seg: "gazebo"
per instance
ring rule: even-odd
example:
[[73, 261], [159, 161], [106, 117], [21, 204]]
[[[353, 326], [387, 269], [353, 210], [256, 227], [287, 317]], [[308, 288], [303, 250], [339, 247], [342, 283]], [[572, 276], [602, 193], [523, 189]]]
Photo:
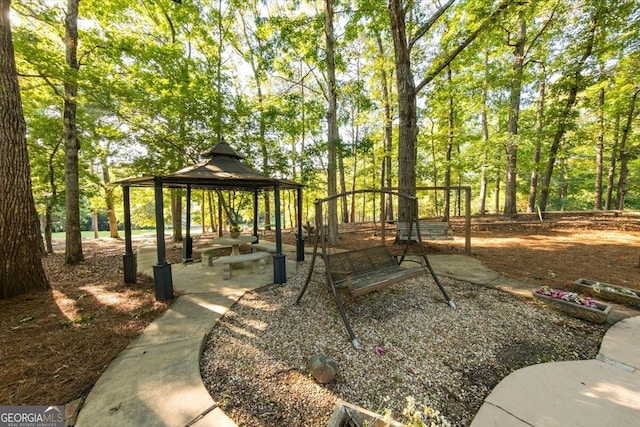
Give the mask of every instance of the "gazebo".
[[191, 190], [196, 189], [253, 191], [253, 233], [258, 240], [258, 196], [260, 191], [273, 191], [275, 208], [275, 234], [276, 252], [273, 258], [274, 284], [286, 283], [286, 260], [282, 250], [280, 189], [292, 189], [297, 191], [297, 224], [296, 261], [304, 261], [304, 241], [302, 235], [302, 185], [289, 180], [271, 178], [253, 169], [243, 161], [244, 157], [234, 150], [228, 143], [222, 141], [201, 153], [203, 160], [193, 166], [185, 168], [171, 174], [158, 176], [146, 175], [119, 180], [115, 183], [122, 185], [125, 221], [125, 253], [123, 257], [125, 283], [135, 283], [137, 272], [136, 258], [132, 246], [130, 196], [130, 187], [153, 187], [155, 191], [155, 204], [157, 247], [157, 263], [153, 267], [156, 299], [162, 301], [173, 298], [173, 289], [171, 265], [166, 258], [163, 194], [163, 188], [186, 188], [186, 236], [183, 242], [183, 259], [190, 260], [192, 255], [192, 239], [190, 235], [190, 220]]

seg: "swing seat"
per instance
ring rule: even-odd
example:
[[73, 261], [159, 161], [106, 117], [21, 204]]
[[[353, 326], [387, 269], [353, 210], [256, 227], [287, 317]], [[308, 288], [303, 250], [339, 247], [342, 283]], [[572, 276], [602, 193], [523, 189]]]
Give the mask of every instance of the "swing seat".
[[[296, 305], [300, 302], [310, 283], [314, 270], [315, 262], [319, 252], [317, 248], [322, 247], [320, 254], [324, 262], [324, 274], [328, 289], [331, 293], [339, 313], [353, 345], [357, 349], [362, 348], [350, 324], [339, 294], [339, 290], [344, 290], [354, 297], [378, 290], [388, 285], [425, 274], [429, 272], [450, 307], [455, 309], [455, 305], [440, 282], [427, 257], [421, 235], [416, 235], [420, 252], [409, 253], [409, 241], [405, 242], [404, 251], [399, 255], [394, 255], [390, 249], [385, 244], [385, 227], [382, 228], [382, 244], [357, 250], [334, 253], [328, 246], [328, 229], [324, 224], [323, 220], [326, 216], [322, 204], [344, 196], [369, 193], [394, 195], [405, 200], [411, 204], [410, 212], [417, 212], [417, 199], [411, 195], [400, 193], [395, 193], [389, 189], [371, 190], [364, 189], [334, 195], [324, 199], [319, 199], [315, 201], [316, 220], [315, 227], [316, 236], [311, 264], [304, 284], [296, 300]], [[403, 262], [407, 256], [420, 257], [420, 267], [406, 268]], [[409, 221], [417, 227], [417, 221], [413, 221], [410, 214]]]
[[329, 270], [334, 287], [339, 290], [346, 290], [353, 298], [385, 287], [391, 284], [424, 274], [426, 270], [421, 266], [410, 268], [404, 268], [399, 265], [396, 256], [392, 254], [387, 246], [383, 245], [327, 255]]

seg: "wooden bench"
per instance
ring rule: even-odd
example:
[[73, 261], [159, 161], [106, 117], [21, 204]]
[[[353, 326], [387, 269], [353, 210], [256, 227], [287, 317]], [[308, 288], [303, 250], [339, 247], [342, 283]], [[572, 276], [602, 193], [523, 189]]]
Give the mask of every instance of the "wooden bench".
[[[449, 227], [447, 222], [437, 221], [419, 221], [420, 233], [421, 240], [451, 240], [454, 238], [448, 234]], [[411, 236], [410, 240], [408, 235], [409, 231], [409, 223], [401, 222], [396, 223], [396, 242], [417, 241], [418, 239], [418, 234], [415, 223], [411, 223]]]
[[217, 258], [213, 256], [215, 251], [222, 249], [231, 249], [231, 245], [216, 245], [216, 246], [205, 248], [198, 248], [193, 250], [193, 252], [201, 254], [201, 259], [202, 265], [213, 266], [213, 261]]
[[255, 272], [264, 270], [265, 266], [265, 261], [269, 255], [265, 252], [254, 252], [254, 253], [226, 256], [219, 257], [211, 262], [215, 265], [222, 264], [223, 266], [223, 279], [226, 280], [230, 279], [231, 275], [231, 265], [247, 262], [251, 262], [253, 271]]
[[354, 297], [376, 290], [393, 283], [423, 274], [426, 270], [421, 267], [403, 268], [398, 264], [396, 256], [391, 253], [387, 246], [375, 246], [357, 250], [327, 255], [331, 279], [336, 289], [346, 289]]

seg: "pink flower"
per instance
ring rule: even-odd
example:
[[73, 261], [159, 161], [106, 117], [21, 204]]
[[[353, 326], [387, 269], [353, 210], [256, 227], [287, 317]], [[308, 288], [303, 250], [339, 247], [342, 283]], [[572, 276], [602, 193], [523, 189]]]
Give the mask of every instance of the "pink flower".
[[374, 352], [379, 356], [383, 355], [385, 351], [384, 350], [382, 347], [377, 346], [374, 348]]
[[574, 292], [568, 292], [560, 290], [556, 290], [551, 288], [547, 286], [543, 286], [542, 288], [536, 290], [535, 293], [547, 296], [552, 298], [570, 302], [580, 305], [592, 308], [597, 308], [596, 301], [589, 297], [585, 297], [581, 296]]

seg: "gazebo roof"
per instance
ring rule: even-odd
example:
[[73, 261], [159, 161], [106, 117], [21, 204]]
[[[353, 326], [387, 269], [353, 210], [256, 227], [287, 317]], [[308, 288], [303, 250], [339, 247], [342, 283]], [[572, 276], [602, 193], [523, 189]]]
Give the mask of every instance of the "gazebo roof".
[[302, 185], [289, 180], [282, 180], [269, 177], [253, 169], [243, 161], [244, 157], [238, 153], [225, 141], [220, 141], [214, 146], [202, 152], [203, 160], [193, 166], [187, 167], [168, 175], [153, 176], [149, 175], [127, 178], [114, 182], [124, 186], [153, 186], [156, 179], [160, 180], [163, 187], [178, 188], [190, 186], [194, 188], [217, 189], [272, 189], [278, 182], [281, 188], [300, 188]]

